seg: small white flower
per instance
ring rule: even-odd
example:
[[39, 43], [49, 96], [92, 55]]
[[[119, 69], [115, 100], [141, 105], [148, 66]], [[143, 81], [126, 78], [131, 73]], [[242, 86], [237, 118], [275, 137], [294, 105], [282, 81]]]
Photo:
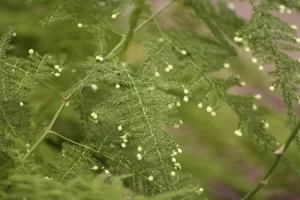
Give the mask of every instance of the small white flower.
[[113, 19], [114, 19], [120, 14], [118, 13], [114, 14], [110, 17]]
[[297, 26], [295, 25], [291, 25], [291, 29], [297, 30]]
[[197, 107], [198, 105], [198, 108], [202, 108], [203, 106], [203, 104], [202, 103], [198, 103]]
[[120, 85], [118, 84], [117, 83], [115, 87], [118, 89], [120, 88]]
[[246, 47], [245, 50], [246, 52], [250, 52], [250, 48], [248, 47]]
[[91, 87], [93, 91], [94, 91], [98, 90], [98, 86], [95, 84], [91, 84]]
[[122, 130], [122, 126], [120, 124], [118, 127], [119, 132], [120, 131]]
[[207, 105], [206, 111], [208, 112], [212, 112], [212, 107], [208, 106]]
[[173, 150], [173, 154], [172, 152], [171, 156], [176, 156], [177, 155], [177, 151]]
[[54, 73], [55, 76], [58, 77], [60, 76], [60, 73]]
[[128, 141], [127, 138], [124, 138], [123, 141], [125, 143], [129, 142]]
[[14, 31], [13, 36], [16, 37], [17, 35], [16, 31], [15, 33]]
[[155, 76], [158, 77], [160, 76], [160, 73], [159, 72], [155, 72]]
[[242, 133], [240, 129], [239, 129], [235, 131], [234, 134], [239, 137], [243, 136], [242, 135]]
[[256, 58], [254, 57], [250, 60], [254, 63], [257, 63], [258, 62]]
[[172, 176], [175, 176], [176, 175], [175, 171], [173, 171], [169, 174]]
[[258, 100], [262, 98], [263, 97], [259, 94], [257, 94], [253, 97]]
[[264, 123], [264, 128], [267, 129], [269, 128], [269, 123], [265, 122]]
[[91, 115], [93, 119], [97, 119], [98, 117], [96, 113], [94, 112], [92, 113], [91, 114]]
[[278, 6], [279, 10], [285, 10], [286, 7], [284, 5], [280, 5]]
[[272, 92], [273, 90], [274, 92], [275, 88], [274, 86], [270, 86], [269, 88]]
[[181, 153], [183, 152], [182, 149], [179, 148], [177, 149], [178, 153], [182, 154]]
[[58, 70], [60, 69], [59, 65], [55, 65], [54, 67], [57, 71]]
[[183, 100], [184, 102], [188, 102], [189, 99], [188, 96], [184, 96]]
[[172, 109], [171, 108], [174, 106], [172, 104], [168, 104], [168, 108]]
[[243, 81], [241, 82], [240, 83], [241, 86], [245, 86], [247, 84]]
[[181, 50], [181, 54], [184, 55], [188, 54], [187, 53], [185, 50]]
[[29, 49], [29, 51], [28, 51], [31, 56], [34, 52], [34, 50], [33, 49]]
[[140, 153], [142, 151], [142, 147], [140, 146], [139, 145], [137, 149]]
[[126, 144], [125, 143], [121, 143], [121, 147], [124, 148], [126, 148]]
[[139, 153], [136, 155], [138, 160], [142, 160], [142, 155]]
[[170, 72], [170, 68], [166, 67], [165, 70], [165, 72], [168, 72], [166, 73]]
[[186, 89], [184, 89], [184, 94], [188, 94], [190, 92]]
[[174, 162], [176, 162], [176, 158], [172, 157], [172, 162], [176, 163]]
[[173, 65], [170, 64], [169, 63], [167, 67], [171, 70], [174, 68]]
[[59, 71], [57, 72], [61, 72], [60, 73], [64, 70], [61, 68], [57, 70]]
[[104, 170], [105, 175], [106, 174], [110, 174], [110, 171], [108, 170]]
[[154, 177], [153, 179], [153, 176], [149, 176], [148, 179], [150, 182], [153, 181]]
[[257, 106], [254, 104], [253, 103], [252, 108], [253, 110], [257, 110]]
[[237, 42], [242, 42], [243, 38], [237, 37], [238, 36], [234, 37], [234, 41]]
[[261, 65], [258, 67], [259, 71], [263, 71], [264, 69], [265, 68]]
[[216, 112], [212, 111], [211, 114], [211, 116], [216, 116]]
[[291, 9], [287, 9], [286, 11], [288, 14], [292, 14], [292, 10]]
[[227, 5], [230, 10], [234, 10], [235, 9], [235, 5], [232, 3], [228, 3]]
[[105, 59], [101, 56], [96, 56], [96, 60], [99, 61], [103, 61]]
[[300, 38], [295, 38], [295, 41], [298, 43], [300, 43]]
[[180, 102], [176, 102], [176, 106], [179, 107], [180, 106]]
[[78, 23], [77, 26], [78, 28], [82, 28], [83, 26], [83, 24], [82, 23]]
[[200, 189], [196, 190], [196, 193], [199, 194], [200, 194], [204, 191], [203, 188], [198, 188]]
[[46, 180], [50, 180], [50, 179], [47, 175], [45, 178]]
[[225, 67], [226, 69], [230, 68], [230, 64], [228, 63], [224, 63], [223, 67], [224, 65], [224, 69]]
[[180, 122], [178, 123], [183, 124], [183, 121], [181, 120], [178, 121]]
[[91, 169], [95, 171], [98, 170], [98, 165], [97, 167], [96, 165], [91, 168]]
[[19, 104], [21, 107], [25, 105], [23, 104], [25, 103], [21, 102]]
[[165, 40], [163, 38], [159, 38], [159, 42], [163, 42]]

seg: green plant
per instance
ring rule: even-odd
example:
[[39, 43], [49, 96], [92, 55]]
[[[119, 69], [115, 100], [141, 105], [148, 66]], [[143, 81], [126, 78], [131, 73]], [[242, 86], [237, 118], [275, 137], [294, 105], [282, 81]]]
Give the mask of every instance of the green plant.
[[[2, 174], [0, 180], [1, 189], [0, 194], [1, 199], [171, 199], [198, 199], [203, 190], [195, 179], [182, 171], [176, 156], [184, 152], [168, 132], [167, 127], [179, 128], [183, 122], [178, 115], [178, 107], [191, 101], [199, 108], [205, 108], [213, 118], [222, 106], [227, 105], [235, 112], [239, 119], [234, 135], [239, 136], [247, 134], [258, 147], [269, 152], [275, 152], [276, 159], [255, 189], [247, 194], [244, 199], [252, 198], [267, 182], [278, 163], [282, 160], [299, 174], [298, 168], [283, 154], [294, 139], [299, 147], [298, 130], [300, 125], [296, 123], [295, 103], [298, 99], [297, 92], [299, 62], [287, 55], [283, 50], [299, 50], [298, 44], [300, 39], [295, 37], [296, 26], [290, 26], [270, 13], [285, 5], [290, 8], [300, 9], [299, 4], [295, 1], [263, 0], [259, 3], [251, 1], [254, 13], [249, 21], [242, 20], [221, 0], [216, 8], [209, 0], [171, 1], [153, 13], [145, 1], [132, 0], [116, 1], [89, 1], [69, 0], [54, 6], [48, 17], [41, 21], [42, 25], [51, 27], [60, 22], [76, 23], [79, 30], [83, 30], [90, 41], [94, 53], [83, 61], [63, 64], [58, 56], [47, 54], [42, 56], [30, 48], [26, 57], [16, 57], [12, 51], [11, 41], [17, 32], [9, 28], [2, 36], [0, 43], [1, 84], [0, 119], [0, 157]], [[242, 95], [232, 94], [229, 90], [235, 86], [241, 87], [245, 84], [236, 73], [229, 76], [222, 74], [230, 68], [229, 60], [239, 56], [238, 45], [252, 51], [252, 62], [261, 64], [260, 69], [266, 64], [275, 64], [276, 68], [269, 74], [276, 79], [271, 83], [270, 90], [281, 88], [287, 112], [287, 125], [292, 131], [291, 135], [283, 146], [279, 147], [276, 138], [268, 132], [268, 124], [254, 102], [262, 95]], [[60, 98], [61, 104], [49, 122], [41, 123], [30, 102], [31, 95], [41, 88]], [[157, 16], [172, 6], [181, 5], [191, 13], [181, 15], [182, 19], [190, 23], [202, 23], [209, 34], [202, 33], [197, 30], [174, 28], [170, 30], [162, 27]], [[126, 55], [137, 33], [150, 24], [154, 25], [158, 33], [150, 33], [144, 39], [144, 62], [126, 63]], [[67, 106], [71, 107], [77, 121], [81, 138], [73, 139], [54, 130], [55, 125]], [[128, 21], [128, 31], [124, 34], [113, 29], [112, 23], [130, 4], [132, 9]], [[55, 152], [51, 162], [44, 161], [36, 150], [46, 141], [50, 142], [57, 141], [59, 152]], [[110, 35], [116, 35], [119, 41], [114, 47], [109, 46]], [[61, 86], [55, 83], [60, 77], [68, 80]]]

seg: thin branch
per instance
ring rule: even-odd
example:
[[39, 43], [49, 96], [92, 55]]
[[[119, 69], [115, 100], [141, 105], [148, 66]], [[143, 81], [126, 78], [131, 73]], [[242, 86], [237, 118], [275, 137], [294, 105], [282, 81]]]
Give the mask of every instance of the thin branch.
[[[50, 123], [42, 135], [35, 143], [30, 149], [27, 153], [23, 158], [22, 160], [24, 160], [30, 156], [33, 152], [42, 142], [48, 135], [56, 121], [59, 116], [64, 108], [66, 104], [72, 97], [76, 92], [76, 90], [75, 90], [65, 98], [63, 96], [63, 101], [61, 105], [57, 111], [56, 112]], [[156, 12], [151, 16], [150, 15], [149, 19], [144, 22], [136, 28], [133, 32], [133, 34], [140, 30], [140, 29], [154, 19], [155, 15], [156, 16], [164, 10], [174, 2], [175, 2], [175, 0], [171, 0], [170, 2], [165, 5]], [[105, 60], [109, 59], [115, 52], [119, 50], [122, 46], [126, 40], [126, 37], [123, 37], [121, 41], [117, 44], [105, 58]], [[90, 77], [89, 76], [88, 74], [87, 76], [82, 79], [84, 80]], [[19, 69], [14, 66], [9, 64], [11, 66], [17, 69]]]
[[276, 158], [271, 165], [263, 177], [263, 179], [258, 183], [254, 189], [247, 194], [246, 195], [246, 196], [241, 199], [243, 200], [247, 200], [254, 196], [260, 189], [267, 186], [268, 181], [269, 181], [272, 174], [276, 168], [280, 161], [282, 157], [284, 152], [286, 151], [293, 140], [297, 135], [298, 132], [300, 128], [300, 121], [299, 121], [294, 129], [287, 140], [284, 145], [283, 145], [277, 150], [273, 153], [276, 155]]
[[57, 133], [53, 131], [49, 131], [49, 133], [53, 134], [69, 142], [82, 147], [92, 151], [96, 153], [98, 153], [100, 152], [90, 147], [77, 142], [72, 140]]

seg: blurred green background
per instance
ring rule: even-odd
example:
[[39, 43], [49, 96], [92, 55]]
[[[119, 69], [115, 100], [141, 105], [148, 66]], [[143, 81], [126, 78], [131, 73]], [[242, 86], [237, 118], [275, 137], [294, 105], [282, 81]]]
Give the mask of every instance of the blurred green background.
[[[257, 183], [274, 158], [269, 152], [263, 152], [248, 138], [246, 134], [241, 137], [237, 137], [233, 134], [237, 127], [237, 116], [228, 106], [224, 105], [214, 118], [203, 109], [197, 109], [197, 102], [189, 102], [180, 107], [180, 114], [184, 124], [180, 129], [169, 128], [175, 140], [184, 147], [184, 153], [179, 159], [184, 171], [191, 173], [200, 181], [204, 191], [204, 195], [211, 199], [238, 200]], [[26, 56], [30, 47], [41, 55], [48, 53], [55, 55], [61, 66], [66, 69], [60, 78], [53, 77], [50, 84], [62, 91], [69, 87], [69, 81], [75, 76], [80, 76], [80, 68], [75, 74], [71, 71], [76, 68], [71, 63], [83, 60], [88, 56], [93, 55], [95, 48], [89, 38], [89, 33], [83, 28], [78, 28], [77, 23], [89, 24], [88, 11], [80, 17], [81, 21], [67, 21], [49, 26], [41, 26], [41, 21], [47, 17], [53, 6], [62, 1], [58, 0], [41, 0], [31, 4], [27, 4], [22, 0], [0, 0], [0, 33], [9, 27], [15, 28], [17, 34], [13, 39], [13, 44], [17, 47], [10, 53], [19, 56]], [[229, 73], [240, 75], [241, 79], [248, 84], [242, 88], [232, 88], [231, 92], [261, 94], [263, 99], [257, 101], [258, 111], [262, 112], [270, 126], [269, 129], [282, 145], [289, 133], [285, 125], [285, 115], [280, 95], [280, 91], [272, 92], [268, 90], [271, 81], [266, 72], [259, 71], [256, 66], [252, 65], [248, 55], [241, 50], [239, 57], [233, 58], [230, 62], [232, 66]], [[300, 182], [295, 172], [290, 169], [282, 162], [273, 175], [268, 187], [259, 193], [254, 199], [300, 199]], [[34, 123], [48, 123], [60, 103], [56, 95], [46, 88], [41, 87], [39, 91], [30, 95], [30, 104], [34, 107], [36, 115]], [[202, 28], [202, 24], [194, 24], [189, 18], [184, 15], [184, 10], [179, 6], [174, 6], [159, 17], [162, 26], [166, 29], [174, 26], [184, 28]], [[56, 124], [54, 130], [74, 140], [80, 140], [80, 135], [78, 127], [78, 117], [70, 105], [65, 110]], [[142, 41], [147, 33], [158, 34], [154, 27], [150, 24], [137, 35], [124, 58], [127, 63], [138, 63], [143, 61], [142, 48]], [[39, 147], [39, 154], [46, 161], [54, 157], [55, 143], [48, 142]], [[124, 12], [124, 17], [120, 17], [111, 23], [115, 30], [125, 33], [126, 29], [128, 12]], [[300, 159], [299, 152], [293, 144], [286, 154], [296, 165], [300, 166]], [[119, 35], [112, 32], [109, 41], [108, 48], [112, 48], [120, 39]], [[154, 10], [166, 1], [160, 0], [152, 0]], [[99, 90], [108, 90], [107, 86], [99, 84]]]

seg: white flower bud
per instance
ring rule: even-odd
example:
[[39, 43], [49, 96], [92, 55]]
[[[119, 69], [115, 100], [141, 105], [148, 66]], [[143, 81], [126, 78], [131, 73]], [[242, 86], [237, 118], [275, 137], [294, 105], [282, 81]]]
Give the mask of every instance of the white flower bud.
[[57, 71], [58, 70], [60, 69], [59, 65], [55, 65], [54, 67]]
[[139, 153], [136, 155], [138, 160], [142, 160], [142, 155]]
[[235, 131], [234, 134], [239, 137], [243, 136], [242, 135], [242, 133], [240, 129], [239, 129]]
[[19, 104], [21, 107], [25, 105], [23, 104], [25, 103], [21, 102]]
[[186, 89], [184, 89], [184, 94], [188, 94], [190, 92]]
[[57, 70], [59, 71], [57, 72], [61, 72], [60, 73], [64, 70], [61, 68]]
[[254, 56], [251, 60], [252, 62], [256, 64], [258, 62], [256, 58]]
[[176, 163], [174, 162], [176, 162], [176, 158], [172, 157], [172, 162]]
[[142, 147], [140, 146], [139, 145], [137, 149], [140, 153], [142, 151]]
[[166, 67], [165, 70], [165, 72], [168, 72], [166, 73], [170, 72], [170, 68]]
[[103, 61], [105, 59], [101, 56], [96, 56], [96, 60], [99, 61]]
[[171, 71], [173, 69], [173, 65], [169, 64], [168, 63], [168, 67]]
[[158, 77], [160, 76], [160, 73], [159, 72], [155, 72], [155, 76]]
[[202, 103], [198, 103], [197, 107], [198, 105], [198, 108], [202, 108], [203, 106], [203, 104]]
[[216, 112], [212, 111], [211, 114], [211, 116], [216, 116]]
[[98, 170], [98, 165], [97, 167], [96, 165], [91, 168], [91, 169], [95, 171]]
[[120, 131], [122, 130], [122, 126], [120, 124], [118, 127], [119, 132]]
[[176, 102], [176, 106], [179, 107], [180, 106], [180, 102]]
[[117, 83], [115, 87], [118, 89], [120, 88], [120, 85], [118, 84]]
[[237, 37], [238, 36], [234, 37], [234, 41], [237, 42], [242, 42], [243, 38]]
[[188, 96], [184, 96], [183, 100], [184, 102], [188, 102], [189, 99]]
[[243, 81], [241, 82], [240, 83], [241, 86], [245, 86], [247, 84]]
[[182, 154], [181, 153], [183, 152], [182, 149], [179, 148], [177, 149], [178, 153]]
[[245, 50], [246, 52], [250, 52], [250, 48], [248, 47], [246, 47]]
[[126, 144], [125, 143], [121, 143], [121, 147], [124, 148], [126, 148]]
[[265, 68], [261, 65], [258, 67], [259, 71], [263, 71], [264, 69]]
[[212, 107], [208, 106], [207, 105], [206, 111], [208, 112], [212, 112]]
[[149, 176], [148, 179], [150, 182], [153, 181], [154, 177], [153, 179], [153, 176]]
[[57, 77], [61, 76], [60, 75], [60, 73], [55, 73], [54, 75]]
[[119, 14], [117, 12], [115, 15], [114, 13], [111, 17], [112, 19], [116, 19]]
[[165, 40], [163, 38], [159, 38], [159, 42], [163, 42]]
[[295, 25], [291, 25], [291, 29], [297, 30], [297, 26]]
[[181, 54], [184, 55], [188, 54], [187, 53], [185, 50], [181, 50]]
[[275, 88], [274, 86], [270, 86], [269, 88], [272, 92], [273, 90], [274, 92]]
[[34, 52], [34, 50], [33, 49], [29, 49], [29, 51], [28, 51], [31, 56]]
[[110, 171], [108, 170], [104, 170], [105, 175], [106, 174], [110, 174]]
[[94, 91], [98, 90], [98, 86], [95, 84], [91, 84], [91, 87], [93, 91]]
[[263, 97], [259, 94], [257, 94], [253, 97], [258, 100], [262, 98]]
[[175, 176], [176, 175], [175, 171], [173, 171], [169, 174], [172, 176]]
[[230, 64], [228, 63], [224, 63], [223, 67], [224, 65], [224, 69], [225, 67], [226, 69], [230, 68]]
[[253, 103], [252, 108], [253, 110], [257, 110], [257, 106], [254, 104]]
[[82, 23], [78, 23], [77, 26], [78, 28], [82, 28], [83, 26], [83, 24]]

